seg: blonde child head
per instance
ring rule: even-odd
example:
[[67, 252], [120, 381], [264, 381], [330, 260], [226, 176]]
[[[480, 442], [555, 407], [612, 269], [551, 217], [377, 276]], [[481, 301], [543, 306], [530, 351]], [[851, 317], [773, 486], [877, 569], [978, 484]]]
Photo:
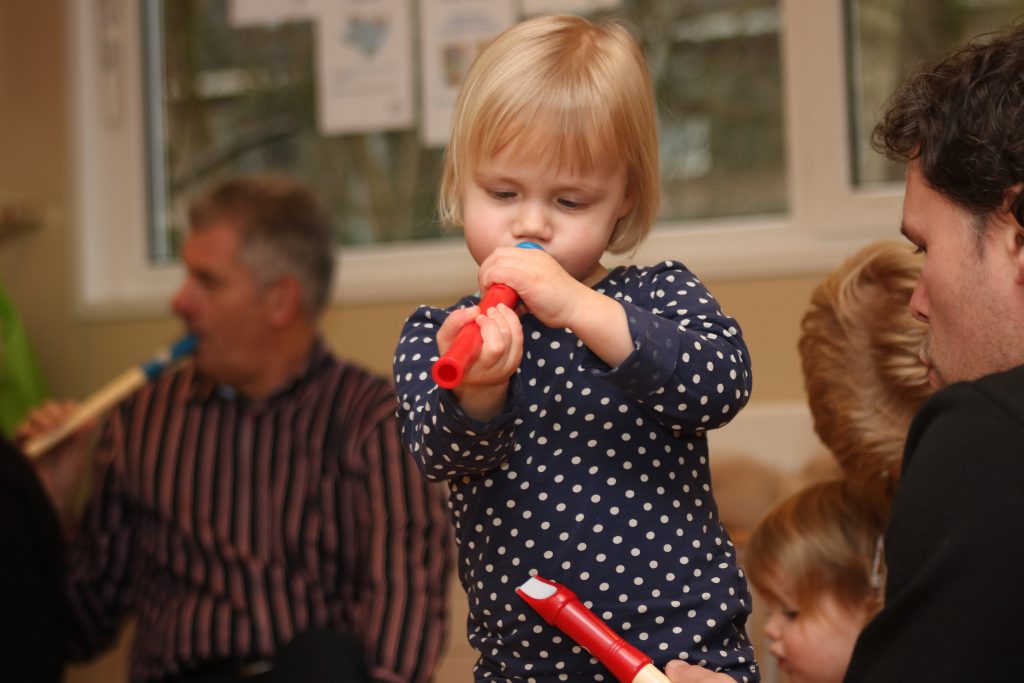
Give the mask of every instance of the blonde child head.
[[632, 250], [645, 238], [658, 213], [659, 195], [657, 123], [650, 74], [644, 57], [632, 34], [622, 25], [612, 21], [595, 23], [573, 15], [541, 16], [515, 25], [494, 39], [474, 62], [462, 86], [453, 116], [451, 138], [445, 157], [439, 202], [441, 220], [449, 226], [462, 227], [462, 191], [476, 164], [512, 146], [522, 158], [546, 159], [554, 169], [585, 173], [612, 163], [625, 163], [628, 172], [627, 193], [634, 201], [632, 209], [618, 221], [607, 248], [615, 254]]
[[921, 260], [904, 243], [880, 242], [868, 246], [845, 262], [814, 290], [809, 308], [804, 317], [799, 347], [809, 404], [817, 433], [850, 478], [866, 487], [881, 484], [891, 492], [899, 478], [905, 439], [911, 420], [923, 400], [931, 393], [927, 368], [918, 355], [926, 339], [927, 326], [913, 317], [908, 304], [921, 269]]
[[753, 531], [747, 547], [745, 565], [751, 583], [770, 608], [763, 632], [772, 642], [770, 650], [791, 680], [803, 683], [839, 683], [848, 667], [857, 635], [882, 606], [884, 570], [882, 540], [889, 514], [889, 497], [879, 490], [859, 487], [845, 479], [816, 483], [796, 493], [771, 510]]

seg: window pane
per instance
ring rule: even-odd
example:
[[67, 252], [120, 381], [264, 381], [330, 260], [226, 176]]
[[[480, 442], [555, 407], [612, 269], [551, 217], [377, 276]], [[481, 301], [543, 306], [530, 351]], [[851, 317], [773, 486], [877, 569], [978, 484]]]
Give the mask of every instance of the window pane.
[[[155, 262], [175, 258], [184, 205], [194, 191], [218, 177], [262, 169], [285, 170], [316, 187], [335, 217], [339, 244], [372, 244], [437, 238], [443, 234], [433, 212], [443, 148], [422, 146], [419, 129], [348, 135], [322, 136], [317, 129], [314, 22], [298, 21], [266, 26], [232, 26], [228, 0], [147, 0], [145, 4], [147, 119], [149, 157], [150, 253]], [[622, 0], [615, 12], [636, 26], [652, 67], [659, 108], [664, 194], [662, 221], [785, 212], [786, 203], [778, 0]]]
[[630, 3], [632, 19], [642, 30], [644, 46], [653, 70], [660, 115], [663, 196], [662, 219], [669, 220], [780, 213], [788, 209], [784, 150], [778, 6], [776, 0], [706, 0], [696, 1], [662, 0]]
[[870, 136], [880, 111], [891, 94], [924, 61], [940, 55], [964, 43], [973, 36], [1005, 27], [1024, 12], [1020, 0], [845, 0], [849, 42], [848, 72], [851, 107], [853, 178], [856, 185], [891, 182], [903, 179], [903, 167], [896, 167], [870, 148]]

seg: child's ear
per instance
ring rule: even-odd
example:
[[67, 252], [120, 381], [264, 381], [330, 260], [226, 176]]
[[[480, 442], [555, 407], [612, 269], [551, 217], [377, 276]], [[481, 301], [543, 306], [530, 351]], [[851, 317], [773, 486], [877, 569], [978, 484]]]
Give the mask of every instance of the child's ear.
[[617, 219], [622, 219], [634, 209], [637, 199], [637, 192], [635, 187], [631, 182], [627, 187], [620, 209], [617, 215]]

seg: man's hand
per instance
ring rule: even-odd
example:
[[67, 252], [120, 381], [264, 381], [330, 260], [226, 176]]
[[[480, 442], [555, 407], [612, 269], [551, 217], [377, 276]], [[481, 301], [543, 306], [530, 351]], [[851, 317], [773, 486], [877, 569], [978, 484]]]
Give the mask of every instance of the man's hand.
[[673, 660], [666, 665], [665, 672], [671, 683], [735, 683], [735, 680], [726, 674], [713, 672], [702, 667], [689, 664], [681, 660]]
[[[94, 421], [85, 425], [80, 430], [58, 443], [33, 461], [36, 473], [66, 528], [70, 528], [76, 496], [90, 460], [88, 444], [90, 436], [96, 425]], [[20, 447], [33, 438], [51, 431], [70, 417], [77, 405], [74, 401], [49, 401], [28, 414], [15, 432], [15, 443]]]

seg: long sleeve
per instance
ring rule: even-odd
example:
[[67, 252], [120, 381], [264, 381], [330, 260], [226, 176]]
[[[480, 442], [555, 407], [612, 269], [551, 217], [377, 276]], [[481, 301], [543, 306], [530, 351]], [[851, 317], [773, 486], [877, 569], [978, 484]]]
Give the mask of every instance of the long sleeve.
[[953, 385], [931, 397], [916, 417], [908, 437], [904, 473], [896, 498], [886, 545], [888, 572], [885, 606], [858, 639], [846, 681], [953, 681], [1015, 679], [1020, 666], [1018, 650], [1022, 633], [1018, 606], [1024, 604], [1024, 586], [1017, 571], [1024, 557], [1019, 541], [1024, 535], [1024, 460], [1021, 448], [1024, 443], [1024, 367], [973, 383]]
[[345, 590], [352, 598], [341, 603], [366, 648], [372, 678], [385, 683], [418, 683], [430, 680], [444, 644], [447, 621], [446, 602], [451, 543], [450, 528], [445, 512], [444, 488], [424, 481], [400, 443], [395, 416], [395, 398], [390, 388], [380, 384], [372, 394], [361, 397], [366, 413], [350, 420], [350, 430], [357, 429], [358, 441], [354, 449], [362, 477], [344, 476], [342, 495], [350, 497], [352, 504], [344, 507], [353, 518], [338, 521], [358, 537], [358, 557], [350, 567], [359, 584]]
[[[406, 322], [396, 353], [395, 361], [396, 383], [402, 393], [399, 417], [403, 442], [412, 454], [421, 471], [429, 481], [443, 481], [461, 476], [472, 476], [495, 469], [507, 458], [514, 444], [514, 420], [517, 415], [518, 376], [513, 376], [509, 411], [496, 416], [485, 424], [471, 418], [458, 405], [450, 391], [439, 388], [431, 379], [431, 366], [438, 356], [434, 334], [450, 312], [421, 306]], [[477, 303], [478, 299], [471, 297], [461, 300], [456, 308]]]
[[[618, 269], [595, 288], [620, 302], [626, 310], [634, 350], [618, 367], [610, 368], [588, 350], [572, 332], [547, 329], [528, 314], [522, 318], [525, 340], [522, 370], [511, 378], [508, 410], [483, 424], [465, 415], [449, 391], [436, 387], [429, 372], [438, 355], [435, 334], [449, 312], [421, 306], [406, 322], [395, 356], [395, 379], [401, 402], [400, 418], [403, 439], [428, 480], [439, 481], [478, 475], [503, 466], [516, 446], [516, 424], [526, 403], [520, 397], [530, 391], [522, 382], [538, 382], [537, 375], [570, 376], [580, 371], [624, 395], [664, 428], [680, 433], [697, 434], [727, 424], [750, 399], [752, 366], [736, 320], [723, 314], [715, 300], [698, 278], [679, 264], [669, 261], [644, 269]], [[477, 303], [473, 298], [462, 299], [457, 307]]]
[[587, 351], [581, 365], [645, 407], [652, 419], [675, 431], [696, 432], [725, 426], [748, 401], [751, 389], [751, 364], [737, 321], [722, 313], [716, 300], [695, 275], [676, 263], [664, 262], [633, 274], [626, 272], [607, 282], [607, 290], [625, 309], [634, 351], [614, 369]]

